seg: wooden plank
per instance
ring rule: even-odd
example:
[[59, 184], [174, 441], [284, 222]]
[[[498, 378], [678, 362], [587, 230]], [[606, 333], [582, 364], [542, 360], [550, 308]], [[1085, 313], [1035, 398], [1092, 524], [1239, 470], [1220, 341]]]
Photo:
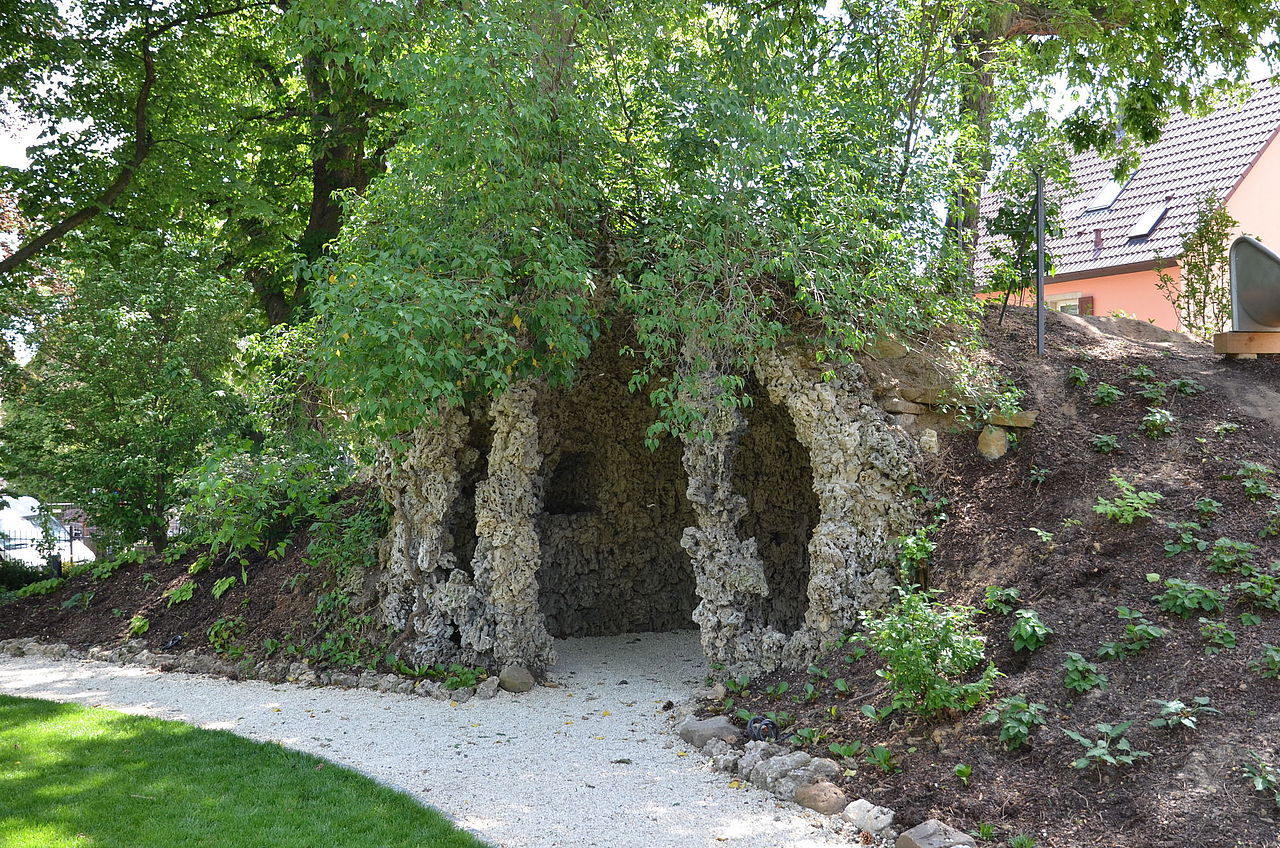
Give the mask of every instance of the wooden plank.
[[1215, 353], [1229, 355], [1252, 354], [1280, 354], [1280, 332], [1227, 332], [1215, 334], [1213, 342]]

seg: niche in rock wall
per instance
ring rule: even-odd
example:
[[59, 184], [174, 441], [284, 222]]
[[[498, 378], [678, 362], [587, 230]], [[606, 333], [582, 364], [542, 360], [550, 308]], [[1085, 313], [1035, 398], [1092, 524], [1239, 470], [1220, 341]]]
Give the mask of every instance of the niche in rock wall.
[[557, 638], [693, 628], [692, 612], [697, 603], [691, 561], [679, 543], [685, 529], [697, 522], [685, 495], [687, 484], [678, 440], [666, 439], [656, 452], [644, 447], [645, 432], [656, 416], [645, 394], [628, 391], [629, 363], [616, 354], [619, 344], [602, 339], [572, 387], [543, 392], [536, 410], [543, 456], [543, 509], [538, 519], [541, 554], [539, 574], [540, 603], [549, 633]]
[[486, 414], [480, 413], [471, 415], [467, 438], [458, 460], [460, 479], [458, 492], [445, 516], [445, 527], [449, 537], [446, 541], [446, 546], [452, 553], [456, 567], [470, 573], [478, 541], [476, 522], [476, 486], [488, 475], [488, 459], [492, 444], [491, 422]]
[[810, 570], [808, 545], [821, 515], [807, 450], [798, 442], [788, 410], [772, 402], [754, 377], [749, 377], [745, 388], [753, 403], [743, 409], [748, 425], [733, 461], [733, 489], [746, 498], [748, 510], [737, 526], [740, 538], [755, 538], [764, 567], [769, 594], [761, 607], [766, 624], [787, 635], [800, 628], [808, 605], [807, 594]]

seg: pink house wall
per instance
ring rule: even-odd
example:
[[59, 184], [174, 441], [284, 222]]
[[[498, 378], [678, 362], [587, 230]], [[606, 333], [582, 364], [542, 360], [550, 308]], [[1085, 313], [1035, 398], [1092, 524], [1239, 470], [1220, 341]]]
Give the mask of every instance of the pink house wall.
[[1280, 142], [1273, 138], [1227, 200], [1227, 209], [1240, 224], [1237, 233], [1244, 232], [1256, 237], [1273, 250], [1280, 250]]
[[[1052, 303], [1056, 296], [1075, 294], [1093, 298], [1093, 314], [1103, 316], [1117, 312], [1151, 322], [1163, 329], [1179, 330], [1179, 321], [1175, 310], [1156, 287], [1157, 277], [1155, 270], [1103, 276], [1065, 282], [1050, 282], [1045, 285], [1046, 299]], [[1034, 294], [1017, 301], [1021, 305], [1034, 305]], [[998, 293], [983, 293], [978, 296], [984, 299], [1003, 297]], [[1167, 270], [1177, 281], [1180, 269], [1175, 266]]]

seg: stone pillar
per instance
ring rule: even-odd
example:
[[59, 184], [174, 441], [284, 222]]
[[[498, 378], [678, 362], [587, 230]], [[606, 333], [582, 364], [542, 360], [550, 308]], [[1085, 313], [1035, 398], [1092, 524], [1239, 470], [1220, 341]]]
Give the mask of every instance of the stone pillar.
[[[754, 539], [740, 539], [736, 528], [747, 509], [746, 499], [732, 490], [732, 461], [747, 422], [736, 408], [725, 408], [715, 404], [714, 374], [696, 375], [696, 397], [688, 393], [683, 400], [701, 407], [709, 435], [683, 434], [683, 462], [688, 480], [687, 496], [696, 517], [697, 525], [685, 529], [681, 543], [692, 560], [699, 603], [692, 616], [700, 628], [703, 649], [709, 659], [734, 665], [768, 667], [786, 639], [765, 627], [758, 611], [767, 590], [764, 567]], [[686, 354], [687, 367], [693, 354]]]
[[435, 422], [418, 427], [407, 439], [409, 446], [403, 455], [395, 456], [385, 449], [380, 452], [374, 470], [375, 480], [393, 509], [389, 532], [379, 546], [380, 568], [376, 588], [383, 623], [403, 632], [408, 653], [421, 663], [472, 659], [460, 646], [458, 619], [440, 606], [441, 590], [466, 574], [459, 572], [449, 545], [445, 516], [459, 492], [460, 478], [459, 458], [464, 448], [469, 420], [461, 410], [442, 407]]
[[489, 476], [476, 488], [476, 527], [479, 538], [474, 564], [474, 583], [487, 609], [482, 624], [463, 636], [478, 651], [490, 653], [499, 667], [515, 662], [537, 671], [555, 662], [555, 655], [539, 604], [538, 570], [541, 560], [535, 520], [541, 508], [540, 472], [543, 459], [539, 447], [538, 422], [534, 412], [535, 385], [528, 381], [515, 385], [492, 403], [493, 443], [489, 459]]
[[787, 662], [800, 665], [819, 650], [822, 641], [856, 625], [860, 610], [878, 607], [891, 600], [896, 578], [896, 539], [913, 529], [911, 484], [915, 483], [919, 449], [901, 429], [891, 425], [883, 412], [874, 404], [861, 368], [853, 363], [838, 367], [835, 380], [823, 380], [821, 373], [799, 355], [767, 350], [758, 360], [754, 371], [773, 402], [785, 406], [793, 421], [797, 438], [810, 454], [815, 492], [819, 498], [820, 518], [811, 538], [808, 604], [803, 626], [793, 635], [785, 653]]

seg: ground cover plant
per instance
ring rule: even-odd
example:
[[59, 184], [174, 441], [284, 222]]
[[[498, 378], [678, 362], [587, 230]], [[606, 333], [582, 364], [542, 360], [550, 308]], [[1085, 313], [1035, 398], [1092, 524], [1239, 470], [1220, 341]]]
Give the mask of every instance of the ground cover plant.
[[355, 772], [279, 745], [252, 742], [224, 731], [203, 730], [182, 724], [82, 707], [0, 695], [0, 797], [0, 833], [7, 848], [60, 848], [87, 845], [216, 845], [231, 848], [301, 848], [324, 844], [374, 848], [425, 846], [432, 848], [482, 848], [484, 843], [452, 826], [444, 816]]

